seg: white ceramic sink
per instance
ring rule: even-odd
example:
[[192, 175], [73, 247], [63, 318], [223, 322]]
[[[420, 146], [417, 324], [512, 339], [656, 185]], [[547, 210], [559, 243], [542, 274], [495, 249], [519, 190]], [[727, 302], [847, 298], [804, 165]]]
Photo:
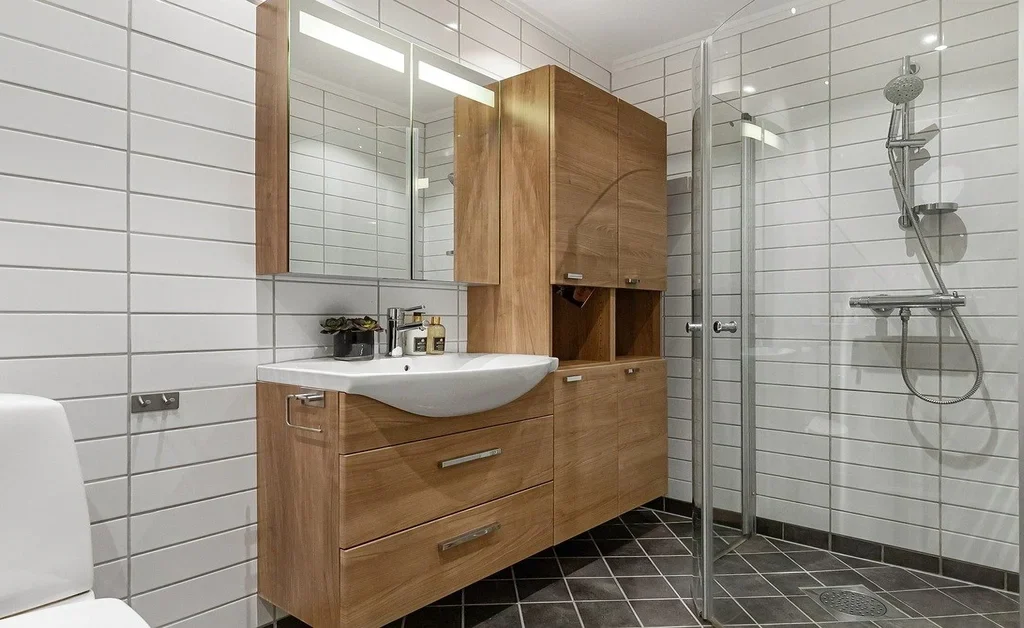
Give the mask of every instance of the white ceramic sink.
[[393, 357], [378, 357], [370, 361], [348, 362], [325, 358], [293, 361], [258, 366], [258, 380], [299, 386], [312, 389], [331, 390], [366, 396], [413, 414], [431, 417], [445, 417], [465, 415], [494, 409], [510, 403], [532, 389], [548, 374], [557, 369], [559, 359], [545, 356], [506, 354], [446, 354], [441, 356]]

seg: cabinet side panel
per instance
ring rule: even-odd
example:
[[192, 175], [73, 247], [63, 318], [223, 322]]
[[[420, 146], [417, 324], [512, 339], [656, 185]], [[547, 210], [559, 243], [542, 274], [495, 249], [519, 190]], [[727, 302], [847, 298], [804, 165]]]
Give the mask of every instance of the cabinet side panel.
[[256, 222], [256, 274], [263, 275], [288, 272], [289, 213], [288, 74], [288, 0], [268, 0], [257, 8], [256, 75], [256, 130], [255, 176]]
[[618, 200], [618, 245], [619, 287], [652, 290], [665, 290], [667, 266], [667, 136], [664, 122], [630, 104], [620, 101], [618, 115], [619, 140], [618, 149], [619, 177]]
[[291, 403], [291, 422], [296, 425], [322, 428], [320, 433], [285, 426], [286, 395], [302, 392], [298, 387], [261, 382], [257, 386], [257, 424], [258, 594], [311, 626], [337, 626], [339, 602], [338, 523], [338, 456], [337, 449], [339, 393], [325, 393], [325, 408], [306, 407], [293, 399]]
[[[454, 186], [455, 256], [455, 281], [479, 284], [498, 284], [500, 269], [500, 204], [500, 150], [499, 117], [500, 98], [496, 97], [494, 107], [458, 95], [455, 99], [454, 123], [455, 127]], [[500, 84], [486, 86], [497, 94]]]
[[501, 226], [500, 285], [470, 287], [468, 293], [469, 320], [468, 347], [469, 352], [492, 352], [548, 355], [551, 347], [549, 266], [550, 194], [548, 173], [549, 143], [549, 111], [550, 67], [543, 67], [502, 81], [500, 90], [501, 114], [500, 222]]

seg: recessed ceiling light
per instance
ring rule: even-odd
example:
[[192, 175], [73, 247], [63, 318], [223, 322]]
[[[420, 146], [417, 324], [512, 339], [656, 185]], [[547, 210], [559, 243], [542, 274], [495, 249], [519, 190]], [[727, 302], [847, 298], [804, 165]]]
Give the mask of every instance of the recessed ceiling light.
[[933, 50], [937, 51], [941, 51], [939, 52], [946, 50], [950, 46], [943, 44], [938, 46]]
[[755, 87], [748, 85], [747, 86], [743, 86], [742, 91], [747, 94], [752, 94], [756, 92], [757, 91]]
[[405, 72], [405, 55], [388, 47], [356, 34], [305, 12], [299, 12], [299, 29], [301, 33], [323, 42], [372, 61], [401, 73]]
[[923, 37], [922, 42], [923, 44], [928, 45], [936, 43], [938, 40], [938, 35], [931, 33], [933, 34], [928, 34]]

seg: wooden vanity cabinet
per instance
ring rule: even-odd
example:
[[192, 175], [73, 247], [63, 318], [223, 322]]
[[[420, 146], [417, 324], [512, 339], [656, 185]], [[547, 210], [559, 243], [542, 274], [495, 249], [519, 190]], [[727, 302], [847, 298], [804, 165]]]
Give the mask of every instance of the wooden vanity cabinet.
[[557, 66], [551, 69], [551, 162], [550, 166], [551, 204], [550, 270], [552, 284], [576, 284], [600, 287], [615, 287], [618, 281], [617, 258], [618, 98]]
[[620, 100], [618, 104], [618, 186], [617, 241], [618, 277], [617, 288], [663, 291], [666, 289], [667, 259], [667, 130], [664, 122], [630, 104]]

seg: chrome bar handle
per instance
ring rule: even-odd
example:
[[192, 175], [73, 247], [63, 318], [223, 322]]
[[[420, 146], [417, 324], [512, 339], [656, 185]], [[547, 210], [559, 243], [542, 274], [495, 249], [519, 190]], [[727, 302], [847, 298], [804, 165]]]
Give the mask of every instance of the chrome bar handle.
[[573, 375], [571, 376], [566, 376], [564, 379], [565, 382], [568, 383], [578, 382], [583, 380], [583, 376], [581, 375]]
[[501, 525], [498, 521], [491, 524], [465, 533], [438, 544], [438, 550], [441, 552], [447, 551], [471, 541], [481, 538], [494, 533], [501, 529]]
[[638, 277], [629, 277], [625, 279], [625, 283], [628, 285], [638, 285], [641, 283], [641, 279]]
[[479, 452], [439, 462], [437, 467], [444, 469], [464, 464], [470, 462], [498, 456], [502, 453], [502, 448], [496, 448]]
[[641, 369], [638, 367], [631, 367], [625, 369], [625, 374], [630, 375], [636, 374], [640, 372]]
[[724, 323], [720, 321], [715, 321], [713, 324], [713, 332], [718, 333], [727, 332], [735, 334], [738, 330], [738, 325], [736, 321], [732, 321]]
[[310, 432], [323, 433], [323, 427], [309, 427], [293, 424], [290, 419], [290, 408], [292, 399], [299, 400], [303, 406], [325, 408], [325, 391], [316, 391], [316, 392], [293, 394], [287, 395], [285, 399], [285, 422], [288, 427]]
[[584, 280], [584, 273], [578, 273], [570, 272], [565, 274], [565, 278], [568, 280]]

